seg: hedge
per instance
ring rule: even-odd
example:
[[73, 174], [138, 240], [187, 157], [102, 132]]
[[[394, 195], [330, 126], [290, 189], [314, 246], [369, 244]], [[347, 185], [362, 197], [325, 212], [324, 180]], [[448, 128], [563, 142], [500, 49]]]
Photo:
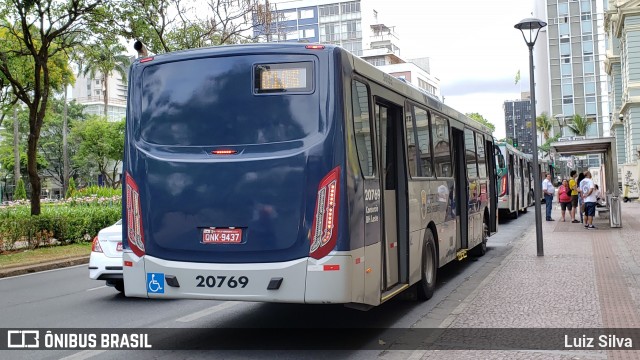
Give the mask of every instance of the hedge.
[[39, 246], [52, 244], [56, 240], [60, 243], [72, 243], [92, 240], [102, 228], [109, 226], [121, 218], [122, 207], [119, 199], [110, 199], [106, 201], [99, 201], [95, 198], [95, 202], [81, 201], [81, 205], [74, 203], [47, 204], [41, 208], [41, 214], [37, 216], [31, 216], [29, 206], [21, 205], [4, 207], [0, 209], [0, 245], [6, 250], [10, 250], [20, 246], [27, 246], [34, 249]]

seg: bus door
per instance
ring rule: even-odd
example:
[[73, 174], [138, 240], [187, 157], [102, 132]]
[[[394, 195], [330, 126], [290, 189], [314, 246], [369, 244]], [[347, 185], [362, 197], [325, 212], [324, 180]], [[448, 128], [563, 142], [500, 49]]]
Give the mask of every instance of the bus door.
[[494, 156], [487, 156], [487, 176], [489, 180], [489, 214], [490, 212], [489, 228], [490, 234], [497, 231], [498, 194], [497, 163], [496, 159], [500, 152], [499, 147], [495, 146], [488, 136], [485, 140], [485, 148], [486, 154], [494, 154]]
[[527, 196], [528, 192], [525, 188], [526, 179], [525, 174], [526, 176], [524, 159], [519, 157], [518, 159], [519, 167], [518, 165], [520, 178], [521, 179], [520, 184], [520, 191], [519, 200], [520, 198], [519, 207], [521, 209], [525, 209], [525, 211], [528, 204]]
[[[401, 254], [408, 254], [408, 243], [406, 185], [405, 162], [403, 158], [404, 152], [400, 150], [403, 145], [402, 140], [404, 136], [401, 128], [403, 124], [402, 119], [402, 108], [388, 103], [377, 100], [375, 107], [375, 118], [378, 140], [379, 167], [381, 171], [382, 206], [383, 210], [381, 223], [383, 238], [382, 254], [383, 266], [383, 291], [390, 289], [399, 283], [408, 281], [407, 257], [401, 258]], [[400, 194], [405, 194], [403, 198]]]
[[515, 158], [514, 154], [509, 152], [508, 155], [508, 170], [509, 178], [507, 191], [509, 196], [510, 206], [510, 210], [517, 210], [517, 202], [516, 179], [516, 167]]
[[456, 184], [458, 184], [455, 189], [457, 201], [456, 207], [457, 211], [456, 215], [458, 219], [459, 229], [459, 235], [460, 243], [458, 249], [464, 249], [468, 248], [468, 243], [470, 230], [469, 217], [469, 186], [467, 177], [465, 151], [465, 140], [463, 131], [457, 129], [452, 127], [452, 140], [454, 156], [454, 175]]

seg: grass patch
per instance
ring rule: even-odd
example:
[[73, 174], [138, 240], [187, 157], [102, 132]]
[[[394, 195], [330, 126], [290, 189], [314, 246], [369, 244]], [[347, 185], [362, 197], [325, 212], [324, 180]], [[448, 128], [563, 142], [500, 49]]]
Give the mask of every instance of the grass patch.
[[18, 266], [22, 266], [61, 259], [86, 255], [86, 256], [90, 255], [92, 243], [90, 242], [82, 242], [68, 245], [45, 247], [38, 248], [34, 250], [26, 250], [24, 249], [4, 252], [0, 253], [0, 269]]

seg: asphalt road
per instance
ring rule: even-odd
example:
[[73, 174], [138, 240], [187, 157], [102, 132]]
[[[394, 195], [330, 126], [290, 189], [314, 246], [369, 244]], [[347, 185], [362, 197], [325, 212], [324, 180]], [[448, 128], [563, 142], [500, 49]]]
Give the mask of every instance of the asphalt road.
[[[402, 330], [413, 326], [434, 327], [477, 287], [485, 276], [498, 266], [524, 232], [533, 227], [533, 210], [517, 219], [500, 223], [499, 232], [489, 239], [487, 255], [477, 259], [472, 258], [445, 266], [438, 274], [438, 285], [434, 297], [426, 302], [417, 302], [406, 293], [376, 308], [364, 312], [337, 305], [309, 305], [211, 301], [201, 300], [150, 300], [124, 297], [112, 288], [104, 286], [103, 282], [89, 279], [86, 265], [8, 278], [0, 279], [0, 320], [3, 328], [185, 328], [185, 338], [191, 329], [199, 329], [191, 342], [205, 344], [213, 340], [207, 333], [207, 329], [225, 328], [270, 327], [296, 328], [305, 327], [339, 327], [394, 329], [358, 339], [359, 343], [354, 348], [379, 348], [400, 341]], [[184, 350], [160, 351], [46, 350], [40, 351], [12, 350], [0, 352], [1, 359], [131, 359], [169, 359], [200, 358], [217, 359], [276, 358], [283, 359], [333, 359], [337, 358], [368, 359], [376, 357], [381, 350], [317, 351], [264, 351], [228, 350], [224, 351]]]

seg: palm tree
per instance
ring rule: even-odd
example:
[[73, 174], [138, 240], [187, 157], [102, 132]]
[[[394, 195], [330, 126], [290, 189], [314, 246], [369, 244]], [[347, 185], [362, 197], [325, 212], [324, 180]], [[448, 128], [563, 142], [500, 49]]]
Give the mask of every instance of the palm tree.
[[108, 114], [108, 104], [109, 78], [114, 71], [120, 74], [124, 81], [127, 76], [126, 69], [130, 63], [129, 57], [124, 54], [126, 50], [124, 46], [112, 40], [106, 40], [94, 44], [85, 49], [83, 58], [79, 66], [79, 73], [85, 76], [89, 75], [89, 79], [94, 79], [97, 73], [102, 76], [103, 84], [104, 114], [106, 118]]
[[537, 116], [536, 119], [536, 129], [542, 132], [545, 141], [549, 139], [551, 129], [552, 129], [553, 125], [548, 116], [546, 112], [544, 112], [540, 114], [542, 115]]
[[575, 114], [572, 119], [572, 124], [568, 124], [567, 127], [571, 129], [576, 135], [581, 136], [586, 136], [587, 131], [594, 119], [583, 117], [581, 115]]

